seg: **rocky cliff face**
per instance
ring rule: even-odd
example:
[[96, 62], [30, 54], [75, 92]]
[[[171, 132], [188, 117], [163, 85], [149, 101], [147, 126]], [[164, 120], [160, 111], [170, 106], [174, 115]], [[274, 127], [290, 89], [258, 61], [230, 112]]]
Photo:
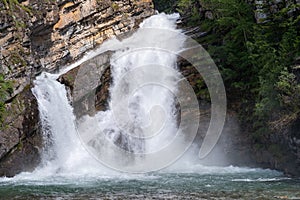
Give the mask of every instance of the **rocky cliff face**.
[[[257, 167], [274, 169], [279, 170], [290, 176], [300, 176], [300, 117], [299, 113], [291, 113], [292, 116], [286, 116], [288, 117], [278, 115], [275, 120], [269, 123], [265, 133], [257, 136], [253, 130], [255, 121], [244, 123], [242, 117], [238, 113], [245, 108], [240, 105], [239, 99], [235, 100], [231, 100], [236, 94], [228, 92], [227, 94], [228, 100], [228, 108], [227, 117], [223, 132], [217, 146], [211, 156], [213, 157], [218, 155], [218, 151], [226, 157], [224, 161], [228, 164], [239, 166]], [[205, 84], [201, 82], [201, 76], [197, 75], [197, 71], [193, 70], [193, 67], [187, 63], [180, 61], [179, 66], [182, 72], [193, 87], [197, 95], [198, 99], [202, 102], [206, 100], [206, 93]], [[210, 33], [202, 33], [200, 28], [186, 27], [186, 22], [181, 23], [182, 29], [187, 29], [186, 33], [196, 39]], [[295, 63], [292, 72], [296, 78], [297, 84], [299, 84], [300, 82], [299, 58]], [[291, 101], [290, 97], [287, 96], [286, 101]], [[295, 94], [294, 98], [298, 98]]]
[[23, 91], [10, 100], [10, 102], [7, 102], [7, 112], [4, 117], [4, 122], [1, 127], [0, 134], [0, 176], [12, 176], [24, 170], [30, 170], [38, 164], [40, 159], [40, 151], [42, 148], [42, 135], [40, 134], [39, 119], [39, 112], [37, 108], [37, 103], [35, 98], [32, 94], [29, 86], [26, 86]]
[[[285, 127], [281, 130], [276, 130], [267, 137], [259, 141], [253, 141], [252, 134], [247, 126], [243, 125], [237, 113], [237, 109], [242, 109], [231, 106], [228, 111], [225, 125], [222, 134], [216, 147], [207, 158], [203, 160], [206, 164], [217, 164], [241, 166], [270, 168], [280, 170], [289, 175], [299, 175], [299, 143], [299, 120]], [[90, 60], [65, 74], [60, 77], [59, 81], [65, 84], [69, 88], [76, 115], [79, 117], [84, 114], [94, 115], [94, 111], [105, 110], [109, 93], [108, 89], [111, 82], [111, 78], [109, 64], [109, 58], [113, 52], [106, 52], [94, 59]], [[201, 119], [196, 143], [201, 144], [207, 130], [209, 124], [210, 118], [209, 94], [207, 93], [205, 84], [201, 76], [191, 64], [184, 60], [178, 58], [178, 66], [181, 74], [185, 77], [193, 88], [199, 100], [201, 112]], [[90, 76], [91, 71], [99, 75], [98, 83], [90, 84], [89, 88], [83, 88], [79, 87], [80, 90], [73, 85], [85, 85], [86, 76]], [[193, 29], [187, 33], [197, 38], [201, 33], [199, 29]], [[85, 67], [94, 62], [98, 63], [96, 68], [92, 70]], [[89, 90], [89, 93], [84, 92]], [[74, 80], [78, 81], [76, 84]]]
[[[84, 52], [93, 48], [114, 35], [118, 35], [127, 31], [135, 29], [142, 20], [154, 13], [152, 2], [148, 0], [125, 0], [115, 1], [85, 0], [65, 1], [67, 0], [50, 1], [42, 3], [36, 0], [28, 0], [22, 3], [30, 8], [30, 14], [21, 9], [17, 9], [12, 13], [7, 10], [1, 10], [0, 35], [1, 57], [1, 72], [5, 74], [7, 78], [14, 78], [21, 85], [27, 85], [29, 79], [43, 70], [52, 71], [56, 70], [65, 65], [74, 61], [82, 56]], [[14, 15], [17, 21], [14, 21]], [[2, 3], [1, 7], [5, 7]]]
[[1, 64], [0, 73], [4, 74], [6, 78], [13, 81], [14, 91], [11, 96], [6, 99], [5, 104], [7, 109], [4, 122], [1, 126], [0, 133], [0, 176], [11, 176], [23, 170], [32, 170], [37, 164], [39, 160], [39, 150], [42, 146], [41, 134], [39, 129], [37, 103], [30, 90], [33, 78], [42, 71], [47, 71], [52, 72], [64, 66], [73, 62], [79, 58], [87, 51], [101, 44], [105, 40], [113, 36], [135, 29], [144, 18], [154, 14], [153, 4], [151, 0], [119, 0], [115, 1], [93, 0], [60, 0], [43, 2], [35, 0], [27, 0], [15, 5], [5, 5], [3, 0], [0, 4], [0, 62]]
[[[98, 111], [103, 111], [107, 109], [107, 105], [109, 98], [109, 88], [112, 81], [110, 67], [110, 58], [113, 52], [108, 51], [101, 54], [96, 57], [85, 62], [66, 73], [60, 76], [58, 80], [65, 85], [70, 95], [69, 97], [72, 103], [76, 117], [80, 117], [87, 114], [92, 116]], [[237, 113], [229, 111], [226, 120], [222, 134], [216, 146], [213, 150], [202, 162], [208, 165], [222, 165], [226, 166], [230, 165], [241, 166], [254, 167], [263, 166], [255, 164], [255, 159], [251, 155], [253, 154], [249, 137], [247, 137], [240, 131], [241, 129], [238, 119]], [[182, 58], [178, 58], [178, 68], [180, 72], [189, 82], [199, 100], [201, 119], [199, 123], [198, 133], [194, 144], [200, 148], [210, 123], [210, 110], [209, 95], [205, 89], [205, 84], [201, 76], [196, 69], [188, 62]], [[178, 123], [180, 120], [179, 116]]]
[[70, 100], [71, 100], [74, 111], [73, 111], [76, 117], [80, 117], [87, 114], [92, 116], [98, 111], [102, 111], [106, 110], [109, 97], [109, 88], [112, 81], [110, 66], [110, 59], [113, 52], [107, 51], [83, 63], [75, 68], [60, 76], [58, 80], [65, 85], [68, 91]]

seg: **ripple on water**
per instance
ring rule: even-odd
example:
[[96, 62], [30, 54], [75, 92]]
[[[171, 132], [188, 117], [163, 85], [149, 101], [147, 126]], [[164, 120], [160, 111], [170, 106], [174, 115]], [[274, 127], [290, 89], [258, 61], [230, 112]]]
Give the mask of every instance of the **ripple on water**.
[[58, 199], [68, 199], [72, 198], [81, 199], [110, 198], [119, 199], [142, 199], [146, 198], [169, 199], [267, 199], [300, 199], [300, 183], [299, 179], [286, 178], [282, 174], [275, 171], [267, 170], [250, 170], [246, 172], [226, 173], [209, 173], [205, 174], [201, 173], [156, 173], [137, 175], [111, 176], [113, 177], [88, 175], [82, 176], [67, 176], [69, 177], [59, 176], [50, 177], [37, 180], [36, 178], [30, 179], [27, 174], [20, 175], [13, 178], [0, 178], [0, 199], [8, 199], [12, 198], [19, 199], [32, 199], [36, 198], [43, 199]]

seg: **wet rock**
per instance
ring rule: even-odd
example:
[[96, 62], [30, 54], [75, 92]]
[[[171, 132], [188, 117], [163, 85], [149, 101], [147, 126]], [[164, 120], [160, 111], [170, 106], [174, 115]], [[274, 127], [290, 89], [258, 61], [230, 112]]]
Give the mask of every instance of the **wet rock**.
[[[0, 176], [12, 176], [22, 171], [31, 171], [39, 162], [39, 150], [42, 146], [42, 137], [39, 127], [38, 109], [36, 101], [30, 90], [32, 79], [43, 71], [53, 72], [66, 65], [74, 62], [83, 56], [85, 52], [94, 48], [113, 36], [122, 34], [127, 31], [135, 29], [143, 19], [154, 14], [152, 1], [146, 0], [119, 0], [115, 1], [81, 0], [70, 1], [66, 0], [51, 1], [25, 0], [20, 3], [31, 8], [29, 13], [19, 8], [15, 14], [20, 23], [19, 26], [14, 20], [8, 9], [0, 9], [0, 73], [4, 74], [6, 78], [13, 81], [14, 91], [6, 102], [7, 111], [4, 122], [1, 126], [0, 135]], [[97, 110], [105, 109], [104, 101], [109, 94], [98, 87], [94, 88], [92, 82], [89, 86], [96, 92], [92, 103], [85, 103], [92, 98], [86, 98], [84, 92], [86, 88], [79, 90], [77, 86], [74, 91], [76, 102], [83, 102], [77, 104], [78, 116], [88, 111], [79, 106], [92, 106]], [[110, 81], [109, 71], [103, 71], [106, 82], [103, 87], [106, 92]], [[65, 77], [61, 81], [68, 85], [73, 81]], [[0, 1], [0, 7], [5, 8], [4, 4]], [[69, 73], [76, 73], [76, 69]], [[80, 78], [76, 81], [85, 81]], [[78, 70], [82, 72], [89, 72]]]
[[0, 128], [0, 176], [13, 176], [18, 173], [24, 171], [32, 171], [36, 167], [40, 160], [40, 153], [39, 151], [42, 147], [42, 135], [40, 131], [39, 122], [39, 113], [37, 107], [37, 102], [30, 89], [29, 84], [24, 90], [6, 104], [8, 113], [7, 111], [6, 117], [4, 122]]
[[62, 83], [65, 84], [70, 94], [70, 99], [72, 103], [76, 117], [80, 117], [85, 114], [94, 115], [98, 111], [104, 111], [107, 107], [107, 101], [109, 97], [109, 88], [112, 80], [110, 66], [110, 58], [113, 52], [107, 51], [85, 62], [61, 76], [57, 79]]

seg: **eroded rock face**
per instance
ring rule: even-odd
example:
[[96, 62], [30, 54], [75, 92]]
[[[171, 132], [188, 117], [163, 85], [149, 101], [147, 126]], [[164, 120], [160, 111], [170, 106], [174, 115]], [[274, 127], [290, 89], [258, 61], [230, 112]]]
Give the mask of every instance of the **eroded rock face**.
[[[39, 128], [39, 121], [37, 103], [31, 92], [32, 80], [42, 71], [47, 71], [52, 72], [79, 59], [85, 52], [94, 48], [102, 43], [107, 39], [115, 35], [119, 35], [125, 32], [136, 29], [141, 21], [154, 13], [153, 5], [151, 0], [121, 0], [113, 1], [109, 0], [105, 1], [97, 0], [76, 0], [72, 1], [66, 0], [47, 1], [29, 0], [21, 1], [21, 4], [30, 7], [29, 13], [17, 6], [14, 11], [17, 20], [14, 20], [9, 10], [1, 0], [0, 7], [5, 9], [0, 9], [0, 73], [4, 74], [6, 78], [13, 81], [14, 91], [6, 100], [7, 112], [5, 122], [1, 127], [0, 134], [0, 176], [12, 176], [19, 172], [32, 170], [39, 163], [39, 150], [42, 145], [42, 138]], [[98, 104], [95, 109], [101, 109], [102, 104]], [[103, 92], [95, 88], [99, 94]], [[100, 99], [105, 99], [101, 96], [96, 97]]]
[[[65, 85], [70, 95], [70, 99], [73, 105], [75, 115], [79, 118], [82, 116], [87, 114], [92, 116], [98, 111], [103, 111], [107, 109], [107, 104], [109, 100], [109, 88], [112, 81], [110, 66], [110, 58], [113, 52], [106, 52], [98, 56], [85, 62], [61, 76], [58, 80]], [[241, 132], [240, 123], [239, 124], [237, 113], [229, 110], [225, 123], [223, 131], [217, 145], [213, 150], [206, 158], [202, 160], [205, 164], [212, 165], [222, 165], [227, 166], [229, 165], [258, 167], [252, 155], [253, 154], [249, 137]], [[198, 98], [200, 107], [200, 119], [197, 137], [193, 143], [200, 149], [202, 143], [210, 123], [210, 104], [207, 98], [205, 87], [205, 83], [200, 81], [203, 79], [196, 69], [190, 63], [183, 59], [178, 58], [178, 68], [180, 72], [189, 82]], [[177, 104], [178, 114], [178, 123], [180, 123], [180, 112], [183, 116], [188, 113], [181, 113], [180, 106]], [[189, 114], [197, 114], [193, 110], [189, 110]]]
[[[27, 0], [21, 4], [31, 7], [31, 15], [21, 9], [17, 10], [19, 23], [23, 23], [26, 27], [17, 24], [6, 9], [0, 11], [0, 38], [1, 66], [0, 73], [4, 73], [7, 78], [12, 78], [16, 80], [20, 83], [17, 87], [23, 87], [30, 82], [30, 77], [33, 77], [42, 70], [53, 71], [79, 58], [88, 50], [92, 49], [107, 39], [136, 28], [143, 19], [154, 14], [153, 3], [149, 0], [121, 0], [117, 1], [81, 0], [68, 1], [64, 0], [41, 2], [37, 0]], [[0, 3], [1, 7], [5, 5]]]
[[0, 129], [0, 176], [12, 176], [22, 171], [29, 171], [33, 170], [35, 166], [39, 163], [40, 157], [40, 150], [42, 147], [42, 135], [40, 134], [39, 119], [39, 112], [37, 108], [37, 102], [35, 98], [32, 94], [29, 86], [27, 86], [21, 93], [12, 99], [6, 104], [7, 108], [7, 113], [3, 124]]
[[109, 96], [109, 89], [112, 79], [111, 75], [110, 62], [110, 58], [114, 52], [108, 51], [85, 62], [73, 69], [59, 77], [58, 81], [64, 84], [69, 92], [70, 96], [69, 97], [72, 103], [76, 117], [80, 117], [87, 114], [92, 116], [98, 111], [102, 111], [106, 110]]
[[[275, 132], [269, 137], [257, 144], [253, 142], [252, 134], [241, 122], [237, 113], [233, 108], [229, 107], [223, 131], [216, 146], [210, 154], [202, 161], [209, 165], [222, 165], [226, 166], [230, 165], [239, 166], [268, 168], [280, 170], [289, 175], [300, 176], [300, 142], [299, 127], [300, 121], [299, 119], [284, 129], [284, 133], [279, 131]], [[102, 111], [107, 109], [107, 103], [109, 99], [109, 88], [112, 80], [110, 72], [110, 65], [109, 61], [113, 52], [106, 52], [84, 63], [65, 74], [60, 77], [59, 81], [66, 85], [71, 95], [70, 97], [73, 103], [74, 111], [77, 117], [87, 114], [94, 115], [96, 111]], [[190, 63], [183, 59], [179, 58], [177, 62], [178, 68], [183, 76], [188, 80], [196, 95], [199, 101], [200, 109], [200, 118], [198, 134], [194, 143], [200, 148], [207, 131], [210, 121], [210, 111], [209, 95], [207, 92], [205, 84], [201, 76], [198, 72]], [[87, 77], [94, 77], [91, 83]]]

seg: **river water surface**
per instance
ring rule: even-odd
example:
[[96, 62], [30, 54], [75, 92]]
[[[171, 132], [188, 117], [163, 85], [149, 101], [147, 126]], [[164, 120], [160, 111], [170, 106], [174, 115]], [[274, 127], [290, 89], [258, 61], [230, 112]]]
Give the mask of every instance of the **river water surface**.
[[55, 176], [42, 176], [33, 178], [28, 174], [24, 173], [14, 178], [2, 178], [0, 181], [0, 198], [5, 199], [107, 199], [205, 199], [300, 199], [300, 179], [289, 179], [278, 172], [269, 170], [253, 169], [230, 167], [197, 167], [198, 172], [186, 172], [182, 173], [172, 172], [159, 172], [147, 174], [133, 175], [122, 174], [116, 175], [102, 175], [96, 176], [91, 175], [78, 176], [67, 174], [62, 174]]
[[[41, 165], [31, 173], [22, 173], [12, 178], [0, 178], [0, 199], [7, 199], [251, 199], [300, 199], [300, 180], [285, 177], [282, 173], [270, 170], [233, 167], [221, 167], [205, 166], [199, 163], [198, 153], [187, 153], [188, 159], [183, 159], [171, 165], [165, 165], [165, 160], [170, 164], [178, 158], [172, 156], [173, 150], [154, 158], [160, 158], [156, 161], [147, 160], [147, 156], [163, 147], [168, 146], [176, 132], [177, 126], [174, 97], [176, 93], [178, 80], [182, 78], [177, 70], [176, 61], [176, 52], [181, 51], [184, 39], [176, 27], [177, 14], [169, 15], [159, 14], [144, 21], [141, 25], [141, 29], [130, 37], [122, 41], [109, 41], [99, 48], [98, 53], [110, 50], [116, 51], [111, 62], [113, 83], [110, 88], [111, 96], [108, 110], [97, 113], [93, 116], [86, 116], [77, 122], [64, 85], [56, 81], [60, 74], [65, 73], [66, 69], [58, 74], [42, 73], [34, 82], [33, 92], [38, 101], [41, 121], [44, 137], [44, 146]], [[136, 174], [132, 173], [121, 173], [100, 164], [101, 159], [122, 171], [128, 169], [143, 172], [140, 168], [134, 167], [141, 164], [152, 172]], [[130, 76], [124, 79], [124, 75], [142, 65], [148, 66]], [[120, 154], [116, 149], [112, 150], [113, 145], [119, 145], [133, 155], [127, 156], [128, 152]], [[129, 101], [130, 116], [133, 120], [128, 122], [126, 113], [123, 109]], [[159, 82], [145, 87], [141, 84], [144, 79]], [[181, 146], [185, 149], [184, 137], [181, 142], [177, 141], [174, 152]], [[127, 129], [143, 139], [123, 134]], [[112, 116], [115, 108], [120, 118], [116, 122]], [[128, 88], [138, 89], [128, 98]], [[86, 150], [90, 148], [96, 152], [96, 156]], [[188, 135], [189, 131], [180, 130], [183, 135]], [[152, 28], [158, 28], [170, 31], [157, 31]], [[164, 168], [162, 170], [154, 171], [158, 167]], [[156, 130], [159, 134], [151, 135]], [[118, 82], [122, 83], [118, 89]]]

